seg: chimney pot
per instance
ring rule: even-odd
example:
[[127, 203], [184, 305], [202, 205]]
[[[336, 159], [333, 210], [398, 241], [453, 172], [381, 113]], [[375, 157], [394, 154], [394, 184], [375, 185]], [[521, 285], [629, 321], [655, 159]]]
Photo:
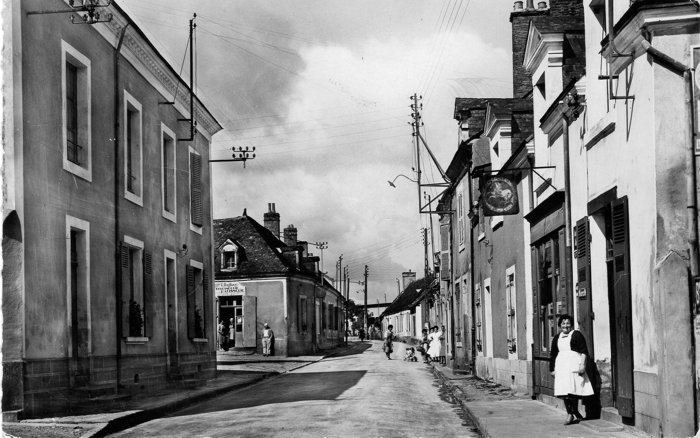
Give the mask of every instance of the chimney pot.
[[519, 0], [514, 2], [514, 9], [515, 11], [519, 11], [523, 10], [523, 1], [521, 0]]
[[534, 0], [527, 0], [526, 6], [528, 10], [534, 10]]
[[538, 3], [538, 9], [546, 9], [547, 7], [547, 3], [545, 1], [541, 1], [539, 2]]

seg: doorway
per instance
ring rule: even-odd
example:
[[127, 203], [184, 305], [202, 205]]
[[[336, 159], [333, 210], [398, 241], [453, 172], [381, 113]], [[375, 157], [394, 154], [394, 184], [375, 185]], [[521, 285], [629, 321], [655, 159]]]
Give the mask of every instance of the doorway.
[[69, 373], [70, 385], [75, 388], [87, 385], [90, 379], [90, 353], [91, 347], [90, 336], [89, 289], [88, 224], [77, 219], [67, 218], [68, 249], [68, 293], [67, 297], [68, 307], [69, 343], [69, 356], [70, 360]]
[[166, 311], [166, 318], [167, 322], [166, 333], [166, 352], [168, 363], [168, 368], [171, 369], [178, 366], [178, 307], [176, 277], [176, 258], [175, 253], [170, 252], [166, 252], [165, 259], [165, 263]]

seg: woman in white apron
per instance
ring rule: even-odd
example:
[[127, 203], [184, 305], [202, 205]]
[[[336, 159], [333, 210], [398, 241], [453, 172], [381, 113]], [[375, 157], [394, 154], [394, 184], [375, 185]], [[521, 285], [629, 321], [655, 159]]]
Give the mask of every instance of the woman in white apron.
[[594, 391], [586, 372], [586, 363], [588, 352], [584, 336], [578, 331], [573, 329], [573, 318], [567, 314], [559, 316], [558, 322], [561, 332], [556, 335], [552, 341], [550, 361], [550, 371], [554, 378], [554, 395], [563, 399], [567, 413], [565, 425], [576, 423], [583, 418], [578, 409], [578, 398], [593, 395]]

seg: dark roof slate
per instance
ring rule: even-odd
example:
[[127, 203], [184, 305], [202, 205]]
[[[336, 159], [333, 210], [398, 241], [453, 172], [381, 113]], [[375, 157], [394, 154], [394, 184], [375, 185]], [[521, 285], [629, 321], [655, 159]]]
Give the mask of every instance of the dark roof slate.
[[409, 284], [399, 296], [382, 312], [381, 316], [390, 315], [398, 313], [412, 308], [429, 292], [439, 287], [437, 280], [434, 276], [427, 276], [429, 277], [419, 279]]

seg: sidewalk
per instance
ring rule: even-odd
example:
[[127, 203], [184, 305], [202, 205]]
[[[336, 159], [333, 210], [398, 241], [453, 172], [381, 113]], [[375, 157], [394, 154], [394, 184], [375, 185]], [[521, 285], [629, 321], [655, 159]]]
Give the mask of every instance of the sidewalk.
[[22, 420], [16, 423], [2, 423], [3, 436], [29, 438], [59, 437], [64, 438], [87, 438], [104, 436], [159, 417], [203, 400], [214, 397], [232, 390], [249, 386], [268, 378], [303, 367], [327, 357], [341, 354], [347, 350], [352, 349], [352, 345], [322, 352], [318, 355], [289, 357], [264, 357], [258, 354], [241, 356], [226, 352], [217, 352], [217, 377], [194, 389], [187, 389], [180, 387], [168, 387], [157, 391], [138, 394], [120, 403], [117, 412], [94, 412], [83, 415]]
[[566, 415], [565, 411], [536, 400], [532, 400], [528, 395], [515, 393], [508, 388], [482, 380], [470, 375], [455, 374], [447, 367], [431, 363], [434, 374], [471, 419], [484, 437], [540, 437], [544, 438], [573, 437], [599, 437], [638, 438], [647, 436], [638, 431], [604, 420], [590, 420], [567, 426], [563, 424]]

